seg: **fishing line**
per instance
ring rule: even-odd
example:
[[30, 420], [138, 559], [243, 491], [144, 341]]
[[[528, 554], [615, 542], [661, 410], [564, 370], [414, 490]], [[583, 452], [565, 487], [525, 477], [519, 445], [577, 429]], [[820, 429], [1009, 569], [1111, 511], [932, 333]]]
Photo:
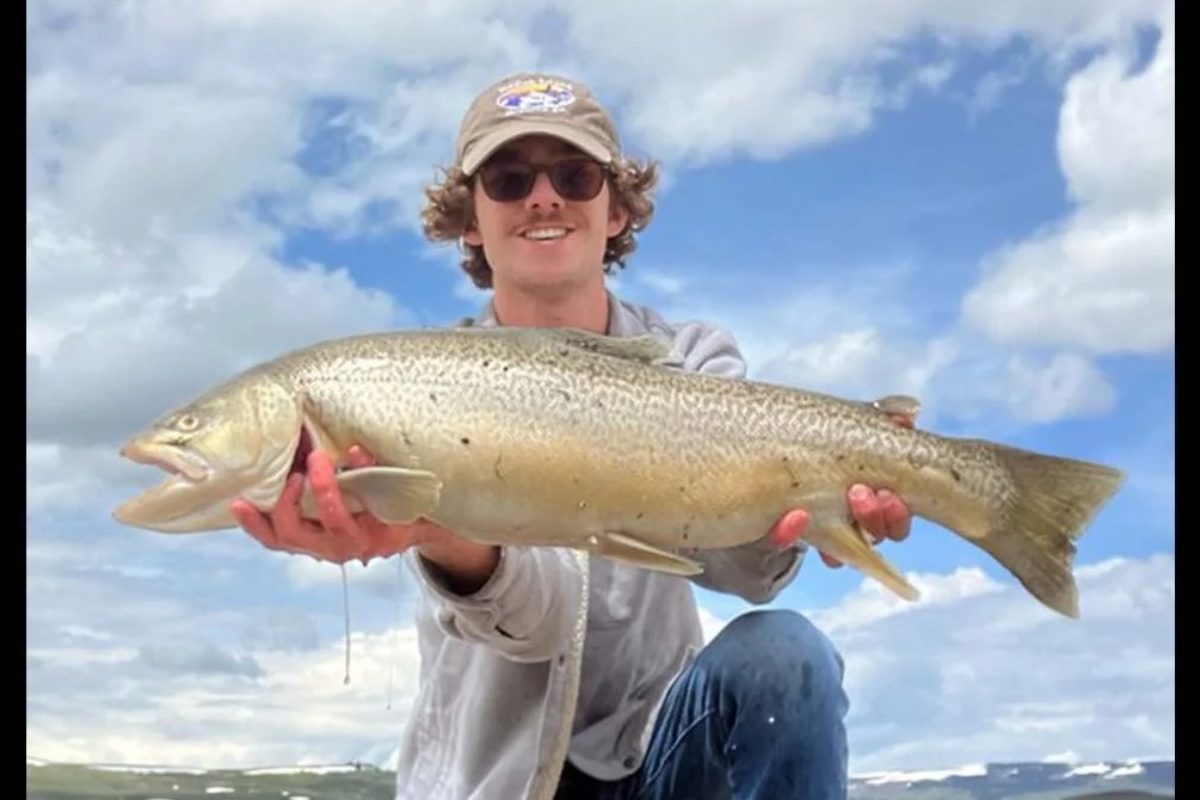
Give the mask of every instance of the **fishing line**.
[[348, 581], [344, 562], [340, 567], [342, 579], [344, 614], [345, 632], [345, 664], [344, 685], [350, 684], [350, 624], [348, 594]]

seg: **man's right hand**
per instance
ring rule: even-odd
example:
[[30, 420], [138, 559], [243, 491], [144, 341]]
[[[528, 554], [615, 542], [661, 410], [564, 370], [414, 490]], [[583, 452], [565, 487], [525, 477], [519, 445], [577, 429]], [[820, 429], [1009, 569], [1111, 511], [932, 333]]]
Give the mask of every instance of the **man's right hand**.
[[[315, 558], [340, 564], [357, 558], [365, 565], [371, 558], [391, 556], [447, 531], [423, 519], [411, 524], [387, 524], [367, 512], [351, 515], [347, 510], [337, 482], [333, 463], [328, 455], [314, 450], [307, 458], [307, 475], [320, 519], [319, 523], [300, 517], [299, 502], [304, 488], [305, 474], [290, 475], [272, 515], [265, 515], [247, 501], [238, 498], [230, 508], [244, 530], [268, 549], [309, 555]], [[354, 446], [349, 451], [350, 466], [358, 468], [374, 465], [374, 460], [362, 447]]]
[[[367, 512], [351, 515], [346, 508], [329, 455], [314, 450], [307, 458], [307, 473], [320, 523], [305, 519], [300, 516], [299, 502], [303, 492], [305, 475], [291, 474], [271, 515], [267, 516], [245, 500], [237, 499], [231, 506], [232, 512], [244, 530], [268, 549], [308, 555], [314, 558], [341, 564], [356, 558], [366, 565], [371, 558], [392, 556], [415, 546], [427, 561], [439, 568], [448, 586], [459, 593], [470, 594], [485, 584], [499, 563], [499, 548], [470, 541], [424, 518], [410, 524], [388, 524]], [[361, 447], [356, 445], [349, 449], [348, 456], [352, 469], [375, 465], [375, 459]]]

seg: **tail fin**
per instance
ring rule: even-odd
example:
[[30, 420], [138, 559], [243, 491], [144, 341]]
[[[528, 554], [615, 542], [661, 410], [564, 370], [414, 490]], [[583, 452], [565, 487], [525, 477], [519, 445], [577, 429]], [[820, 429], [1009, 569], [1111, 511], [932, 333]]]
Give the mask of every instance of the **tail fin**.
[[1071, 618], [1079, 618], [1078, 593], [1072, 570], [1077, 541], [1093, 518], [1124, 483], [1124, 475], [1121, 471], [1099, 464], [1040, 454], [1004, 446], [995, 446], [995, 452], [1012, 477], [1016, 491], [1005, 515], [976, 543], [1008, 569], [1032, 595], [1050, 608]]

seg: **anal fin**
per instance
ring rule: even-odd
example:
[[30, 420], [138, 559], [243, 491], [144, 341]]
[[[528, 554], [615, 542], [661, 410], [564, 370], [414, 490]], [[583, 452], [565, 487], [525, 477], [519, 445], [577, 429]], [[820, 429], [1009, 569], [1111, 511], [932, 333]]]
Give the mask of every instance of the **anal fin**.
[[822, 552], [852, 566], [866, 575], [874, 579], [899, 596], [911, 602], [920, 598], [920, 592], [908, 582], [904, 575], [879, 554], [867, 539], [868, 534], [850, 522], [842, 519], [830, 520], [822, 519], [819, 523], [814, 519], [804, 535], [804, 540]]
[[656, 548], [634, 537], [615, 532], [608, 532], [588, 538], [591, 551], [601, 556], [647, 569], [684, 576], [696, 575], [703, 572], [703, 565], [691, 559]]

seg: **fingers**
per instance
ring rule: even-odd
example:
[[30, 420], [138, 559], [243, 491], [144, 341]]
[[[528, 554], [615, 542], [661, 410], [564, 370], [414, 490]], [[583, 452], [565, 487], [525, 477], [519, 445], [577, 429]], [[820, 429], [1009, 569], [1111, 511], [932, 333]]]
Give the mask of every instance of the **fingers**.
[[885, 522], [885, 534], [890, 538], [898, 542], [907, 538], [911, 529], [911, 512], [899, 497], [890, 491], [882, 488], [877, 494]]
[[804, 509], [794, 509], [783, 516], [776, 524], [770, 534], [770, 541], [772, 545], [781, 549], [790, 546], [803, 536], [808, 524], [809, 516]]
[[860, 484], [856, 484], [849, 489], [848, 500], [852, 515], [862, 528], [878, 540], [885, 536], [886, 522], [882, 506], [876, 493], [867, 486]]
[[361, 553], [368, 547], [367, 537], [358, 523], [346, 508], [337, 480], [332, 461], [329, 457], [315, 450], [308, 458], [308, 477], [316, 504], [318, 516], [331, 538], [341, 540], [341, 549], [348, 553]]
[[903, 501], [894, 493], [886, 489], [882, 489], [876, 492], [860, 484], [852, 487], [848, 494], [848, 501], [854, 519], [877, 540], [889, 538], [895, 541], [902, 541], [909, 535], [911, 528], [911, 512]]
[[230, 507], [231, 512], [241, 527], [252, 537], [269, 549], [280, 549], [279, 543], [269, 519], [247, 501], [239, 499], [233, 502]]
[[818, 551], [823, 562], [830, 568], [840, 568], [844, 566], [842, 562], [835, 558], [821, 551]]

